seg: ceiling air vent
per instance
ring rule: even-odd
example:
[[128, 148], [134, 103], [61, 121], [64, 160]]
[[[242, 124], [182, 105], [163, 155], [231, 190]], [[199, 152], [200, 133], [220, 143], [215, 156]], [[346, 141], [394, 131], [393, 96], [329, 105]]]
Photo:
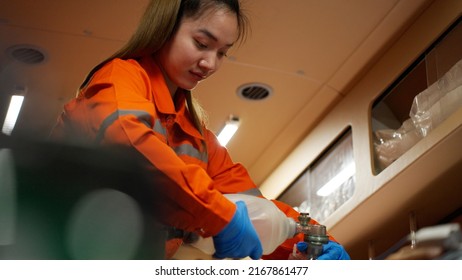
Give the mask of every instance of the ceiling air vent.
[[272, 93], [272, 88], [267, 85], [259, 83], [252, 83], [248, 84], [245, 84], [238, 88], [237, 92], [238, 96], [239, 96], [247, 100], [257, 101], [265, 99], [269, 97]]
[[11, 58], [26, 64], [35, 65], [44, 62], [46, 57], [43, 51], [42, 51], [38, 48], [34, 46], [28, 45], [16, 45], [7, 49], [7, 52]]

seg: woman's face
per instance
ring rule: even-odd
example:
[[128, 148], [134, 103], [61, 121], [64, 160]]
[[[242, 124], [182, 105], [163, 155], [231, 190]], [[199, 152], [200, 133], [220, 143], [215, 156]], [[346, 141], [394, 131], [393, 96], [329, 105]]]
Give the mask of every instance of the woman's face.
[[174, 94], [176, 87], [184, 88], [189, 90], [194, 88], [198, 83], [211, 75], [218, 70], [229, 49], [238, 38], [238, 25], [236, 15], [223, 9], [214, 9], [206, 12], [199, 19], [184, 18], [175, 34], [156, 54], [156, 60], [163, 72], [171, 93]]

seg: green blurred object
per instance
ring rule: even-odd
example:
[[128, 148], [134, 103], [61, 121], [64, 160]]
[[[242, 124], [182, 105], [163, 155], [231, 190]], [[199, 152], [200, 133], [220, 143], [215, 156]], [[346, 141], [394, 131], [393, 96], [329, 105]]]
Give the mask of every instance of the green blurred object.
[[99, 149], [73, 146], [47, 142], [37, 142], [0, 135], [0, 224], [0, 259], [27, 259], [31, 260], [82, 259], [164, 259], [167, 232], [157, 217], [163, 213], [156, 202], [160, 199], [159, 190], [164, 179], [155, 184], [156, 174], [145, 169], [143, 161], [135, 152], [119, 147]]

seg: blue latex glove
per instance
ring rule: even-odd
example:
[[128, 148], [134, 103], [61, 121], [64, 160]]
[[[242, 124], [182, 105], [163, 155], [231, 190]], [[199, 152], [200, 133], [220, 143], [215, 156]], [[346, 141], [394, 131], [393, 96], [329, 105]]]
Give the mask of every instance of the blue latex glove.
[[331, 241], [330, 240], [327, 244], [323, 245], [323, 253], [316, 259], [321, 260], [350, 260], [350, 257], [343, 247], [343, 246], [335, 242]]
[[249, 257], [253, 259], [259, 259], [262, 255], [263, 251], [262, 246], [256, 231], [250, 220], [245, 203], [241, 201], [236, 201], [236, 211], [231, 221], [220, 233], [213, 237], [213, 240], [215, 248], [214, 258], [240, 258]]

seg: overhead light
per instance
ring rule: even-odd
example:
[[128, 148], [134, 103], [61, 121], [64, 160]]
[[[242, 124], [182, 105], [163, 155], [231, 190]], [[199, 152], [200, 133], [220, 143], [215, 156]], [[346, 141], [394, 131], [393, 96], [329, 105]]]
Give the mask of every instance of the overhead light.
[[11, 135], [15, 125], [24, 100], [24, 95], [12, 95], [11, 98], [9, 107], [3, 124], [2, 131], [3, 133], [7, 135]]
[[230, 116], [229, 120], [226, 123], [224, 127], [220, 132], [218, 135], [218, 140], [222, 146], [226, 146], [227, 144], [236, 132], [239, 127], [240, 123], [240, 122], [239, 118], [234, 116]]
[[343, 169], [334, 177], [327, 183], [318, 190], [317, 193], [318, 196], [322, 196], [324, 197], [329, 195], [332, 193], [337, 189], [346, 181], [354, 175], [356, 171], [354, 162], [351, 162], [347, 167]]

